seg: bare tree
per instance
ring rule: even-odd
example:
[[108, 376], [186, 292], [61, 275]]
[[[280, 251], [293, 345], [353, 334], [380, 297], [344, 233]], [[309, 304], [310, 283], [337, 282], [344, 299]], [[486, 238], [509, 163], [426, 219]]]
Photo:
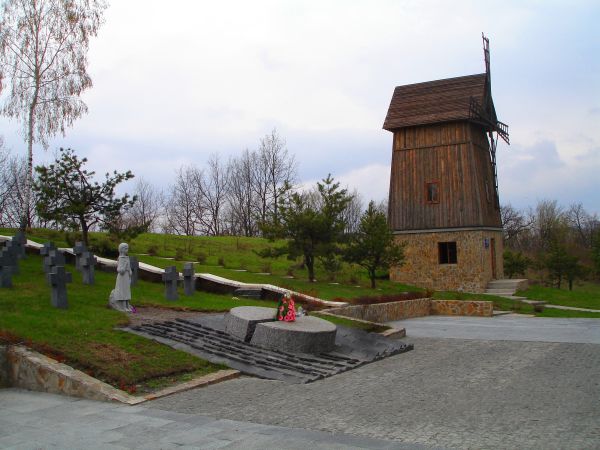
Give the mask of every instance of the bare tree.
[[504, 234], [504, 239], [507, 246], [513, 248], [521, 248], [521, 241], [523, 236], [527, 235], [531, 229], [534, 222], [534, 218], [531, 215], [527, 216], [521, 211], [515, 208], [510, 203], [505, 205], [501, 205], [500, 211]]
[[287, 149], [285, 140], [279, 135], [275, 128], [272, 132], [261, 139], [261, 144], [257, 154], [257, 164], [255, 165], [254, 180], [255, 191], [259, 205], [259, 212], [260, 220], [264, 222], [267, 218], [267, 214], [272, 214], [273, 218], [277, 220], [279, 200], [287, 186], [291, 186], [296, 181], [297, 173], [297, 166], [294, 155], [289, 154]]
[[364, 205], [363, 200], [360, 194], [357, 189], [353, 189], [355, 190], [350, 194], [350, 199], [345, 208], [342, 214], [343, 219], [346, 225], [345, 233], [351, 234], [357, 232], [359, 227]]
[[228, 196], [228, 192], [230, 179], [227, 166], [222, 163], [217, 154], [213, 154], [208, 161], [206, 175], [198, 171], [195, 176], [195, 183], [199, 190], [200, 198], [203, 203], [205, 213], [200, 217], [206, 234], [216, 236], [221, 235], [225, 232], [224, 225], [225, 202]]
[[129, 224], [137, 227], [142, 226], [149, 231], [157, 230], [158, 226], [158, 221], [161, 216], [164, 204], [164, 197], [163, 192], [158, 190], [151, 184], [141, 177], [136, 183], [134, 191], [134, 195], [137, 199], [133, 206], [126, 211], [126, 219]]
[[567, 225], [564, 210], [558, 204], [556, 200], [546, 200], [538, 200], [533, 217], [533, 222], [538, 240], [540, 249], [547, 251], [552, 243], [559, 239], [564, 239]]
[[254, 236], [258, 232], [256, 220], [257, 213], [256, 194], [253, 184], [254, 183], [253, 172], [256, 161], [256, 154], [249, 152], [247, 148], [240, 157], [232, 160], [229, 167], [229, 173], [232, 180], [229, 190], [229, 207], [230, 225], [233, 234], [241, 234], [245, 236]]
[[[30, 202], [33, 177], [33, 145], [35, 141], [47, 148], [47, 139], [59, 132], [63, 133], [78, 118], [87, 111], [87, 107], [78, 97], [84, 90], [92, 86], [92, 82], [86, 70], [89, 39], [97, 34], [106, 4], [101, 0], [6, 0], [3, 5], [0, 26], [0, 89], [4, 87], [2, 82], [5, 78], [10, 80], [8, 96], [1, 110], [2, 114], [20, 120], [23, 124], [23, 132], [27, 145], [27, 180], [25, 188], [24, 210]], [[29, 211], [24, 211], [21, 228], [29, 225]]]
[[191, 236], [196, 235], [200, 228], [196, 201], [198, 196], [197, 190], [195, 189], [196, 169], [192, 167], [185, 168], [181, 167], [177, 173], [174, 184], [170, 187], [168, 197], [166, 203], [166, 218], [165, 229], [176, 234]]
[[[27, 174], [27, 167], [25, 158], [20, 158], [12, 154], [0, 144], [0, 225], [13, 228], [19, 227], [22, 221], [25, 201], [25, 190]], [[33, 195], [29, 199], [30, 203], [30, 207], [25, 209], [28, 215], [27, 222], [32, 223], [38, 219], [35, 213], [35, 199]]]
[[572, 203], [566, 213], [566, 219], [574, 234], [576, 242], [583, 247], [588, 248], [592, 247], [594, 235], [597, 230], [600, 229], [600, 220], [596, 214], [592, 215], [587, 212], [581, 203]]

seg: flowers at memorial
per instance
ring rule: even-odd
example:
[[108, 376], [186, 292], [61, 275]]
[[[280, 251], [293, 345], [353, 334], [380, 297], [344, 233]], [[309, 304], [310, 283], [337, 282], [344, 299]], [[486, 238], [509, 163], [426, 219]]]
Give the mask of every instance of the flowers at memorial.
[[279, 301], [277, 308], [277, 313], [276, 317], [278, 321], [293, 322], [296, 318], [295, 303], [293, 299], [289, 293], [286, 293]]

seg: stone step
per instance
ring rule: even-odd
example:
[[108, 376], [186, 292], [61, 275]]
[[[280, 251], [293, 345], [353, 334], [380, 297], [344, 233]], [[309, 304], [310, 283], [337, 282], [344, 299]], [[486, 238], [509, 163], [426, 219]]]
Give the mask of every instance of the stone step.
[[512, 296], [515, 292], [515, 290], [513, 289], [490, 288], [489, 288], [484, 292], [487, 294], [501, 296], [507, 295], [511, 295]]
[[[357, 367], [368, 362], [362, 360], [341, 355], [335, 352], [321, 353], [316, 355], [301, 353], [291, 353], [283, 351], [273, 351], [249, 344], [225, 332], [192, 321], [177, 319], [178, 320], [143, 325], [133, 328], [135, 332], [160, 338], [162, 342], [177, 346], [184, 344], [194, 350], [195, 354], [216, 363], [221, 363], [225, 362], [231, 367], [259, 377], [297, 383], [307, 383], [337, 374]], [[413, 346], [407, 346], [392, 352], [379, 355], [377, 359], [410, 350]]]
[[262, 297], [262, 289], [253, 289], [243, 288], [239, 288], [234, 291], [234, 296], [245, 298], [256, 299], [261, 299]]

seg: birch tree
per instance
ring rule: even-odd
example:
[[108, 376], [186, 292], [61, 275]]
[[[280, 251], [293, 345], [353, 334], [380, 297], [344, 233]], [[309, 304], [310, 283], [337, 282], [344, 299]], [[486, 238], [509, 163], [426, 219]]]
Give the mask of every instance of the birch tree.
[[33, 144], [37, 143], [47, 148], [48, 138], [60, 132], [64, 135], [66, 128], [87, 111], [87, 106], [78, 96], [93, 85], [87, 70], [87, 54], [90, 38], [96, 36], [107, 4], [102, 0], [7, 0], [2, 3], [2, 18], [0, 22], [0, 90], [5, 89], [8, 93], [5, 103], [1, 106], [0, 111], [5, 116], [16, 119], [23, 124], [22, 132], [27, 146], [27, 163], [28, 169], [23, 216], [21, 228], [28, 226], [31, 189], [33, 179]]

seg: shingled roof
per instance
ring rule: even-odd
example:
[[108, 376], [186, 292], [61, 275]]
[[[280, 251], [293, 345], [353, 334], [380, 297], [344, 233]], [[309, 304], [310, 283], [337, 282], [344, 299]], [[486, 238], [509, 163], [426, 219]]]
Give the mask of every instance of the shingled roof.
[[[470, 100], [472, 96], [481, 105], [485, 105], [492, 100], [486, 98], [486, 73], [400, 86], [396, 87], [390, 104], [383, 128], [390, 131], [404, 127], [459, 120], [469, 120]], [[493, 111], [493, 103], [490, 103]]]

